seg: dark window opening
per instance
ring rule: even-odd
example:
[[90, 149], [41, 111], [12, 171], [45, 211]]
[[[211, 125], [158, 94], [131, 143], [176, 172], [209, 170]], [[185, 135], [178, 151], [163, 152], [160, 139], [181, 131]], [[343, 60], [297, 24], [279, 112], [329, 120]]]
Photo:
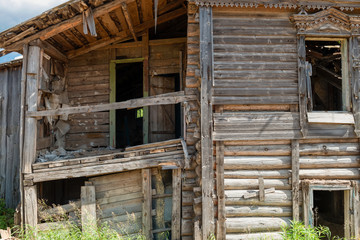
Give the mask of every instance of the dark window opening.
[[[143, 143], [143, 108], [136, 108], [134, 109], [122, 109], [116, 110], [116, 148], [124, 148], [128, 146], [132, 146], [139, 145]], [[116, 65], [116, 101], [119, 102], [137, 98], [143, 98], [143, 62], [138, 62], [136, 63], [125, 63]]]
[[85, 186], [85, 181], [87, 181], [87, 178], [71, 178], [73, 179], [68, 179], [52, 181], [44, 182], [38, 184], [38, 198], [43, 201], [44, 201], [46, 205], [50, 206], [55, 205], [62, 205], [67, 204], [71, 201], [76, 201], [80, 199], [81, 190], [81, 186]]
[[342, 58], [344, 54], [345, 48], [342, 41], [314, 41], [310, 40], [306, 42], [306, 60], [311, 64], [312, 68], [311, 82], [312, 83], [307, 83], [308, 88], [308, 93], [311, 96], [308, 99], [308, 109], [318, 111], [342, 111], [346, 110], [348, 104], [346, 99], [347, 97], [345, 88], [346, 84], [343, 71], [344, 64]]
[[331, 232], [332, 236], [344, 237], [344, 191], [315, 191], [314, 189], [313, 194], [314, 200], [313, 204], [314, 208], [313, 207], [314, 226], [320, 226], [320, 225], [329, 227]]

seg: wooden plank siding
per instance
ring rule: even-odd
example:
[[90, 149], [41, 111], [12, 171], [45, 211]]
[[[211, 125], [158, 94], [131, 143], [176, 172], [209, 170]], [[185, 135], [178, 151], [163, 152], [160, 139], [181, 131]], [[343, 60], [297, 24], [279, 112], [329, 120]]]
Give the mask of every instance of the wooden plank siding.
[[19, 145], [20, 139], [19, 141], [20, 115], [20, 104], [21, 98], [19, 97], [21, 94], [20, 84], [21, 78], [21, 66], [8, 66], [10, 67], [0, 68], [0, 198], [5, 199], [6, 207], [16, 208], [20, 200], [19, 183], [20, 152]]
[[214, 32], [213, 30], [214, 72], [213, 95], [212, 100], [214, 105], [231, 104], [298, 104], [297, 78], [297, 61], [296, 30], [289, 19], [291, 12], [272, 12], [259, 10], [255, 12], [241, 9], [229, 12], [227, 8], [214, 8], [213, 22]]

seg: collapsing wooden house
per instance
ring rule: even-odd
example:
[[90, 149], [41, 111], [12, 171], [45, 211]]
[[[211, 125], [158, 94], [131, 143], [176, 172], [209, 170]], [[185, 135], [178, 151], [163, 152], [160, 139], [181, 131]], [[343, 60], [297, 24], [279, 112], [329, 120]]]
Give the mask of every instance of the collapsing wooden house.
[[[167, 0], [73, 0], [0, 34], [0, 46], [7, 51], [23, 52], [19, 126], [20, 188], [23, 224], [47, 228], [46, 218], [59, 212], [58, 208], [42, 209], [36, 202], [42, 198], [49, 204], [61, 205], [68, 217], [84, 224], [94, 219], [111, 224], [118, 231], [126, 230], [128, 234], [142, 232], [148, 238], [205, 239], [214, 234], [219, 239], [258, 239], [263, 237], [278, 238], [282, 226], [292, 219], [301, 220], [307, 225], [327, 225], [336, 236], [359, 238], [359, 146], [360, 126], [359, 73], [360, 1], [272, 0], [262, 1], [234, 0]], [[81, 218], [74, 213], [76, 209], [81, 209]], [[0, 163], [13, 160], [1, 158]], [[129, 218], [133, 221], [127, 229]]]

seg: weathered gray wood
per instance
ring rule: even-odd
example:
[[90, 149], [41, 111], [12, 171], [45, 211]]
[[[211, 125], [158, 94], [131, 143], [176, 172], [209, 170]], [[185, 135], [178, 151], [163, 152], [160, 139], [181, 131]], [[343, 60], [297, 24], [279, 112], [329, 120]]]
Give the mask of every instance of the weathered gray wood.
[[299, 141], [294, 139], [291, 143], [292, 153], [291, 152], [292, 170], [292, 200], [293, 220], [298, 221], [300, 220], [299, 213], [299, 191], [300, 187], [299, 186], [300, 182], [299, 177], [299, 170], [300, 166], [299, 159]]
[[263, 202], [265, 199], [265, 188], [264, 179], [263, 177], [259, 177], [258, 181], [259, 183], [259, 201]]
[[211, 97], [210, 92], [213, 79], [213, 58], [212, 53], [213, 49], [212, 44], [212, 8], [208, 7], [200, 7], [199, 11], [200, 29], [200, 53], [201, 63], [200, 67], [201, 77], [201, 142], [202, 190], [202, 222], [208, 224], [203, 224], [202, 229], [202, 239], [207, 240], [210, 234], [214, 233], [214, 207], [212, 198], [214, 186], [213, 181], [213, 171], [212, 142], [211, 134], [212, 116], [212, 107], [210, 101]]
[[81, 216], [82, 230], [89, 233], [96, 227], [96, 219], [97, 221], [96, 215], [96, 211], [95, 186], [88, 185], [90, 186], [82, 186], [81, 189]]
[[299, 94], [299, 100], [300, 120], [301, 132], [304, 137], [307, 135], [307, 118], [306, 114], [307, 110], [306, 93], [306, 82], [305, 65], [306, 57], [305, 40], [305, 36], [298, 36], [297, 45], [298, 43], [298, 72]]
[[182, 239], [181, 238], [181, 227], [180, 229], [181, 222], [181, 169], [176, 169], [172, 170], [172, 186], [173, 190], [172, 201], [172, 212], [171, 231], [171, 239], [178, 240]]
[[358, 37], [351, 37], [349, 40], [349, 47], [350, 59], [349, 57], [350, 62], [350, 66], [352, 87], [352, 110], [354, 114], [355, 126], [355, 132], [358, 137], [360, 136], [360, 98], [359, 94], [360, 86], [360, 55], [359, 42]]
[[152, 220], [151, 213], [152, 209], [152, 205], [151, 176], [151, 170], [149, 169], [142, 169], [141, 173], [142, 177], [142, 192], [144, 200], [143, 202], [142, 209], [142, 229], [144, 236], [145, 234], [146, 239], [151, 239]]
[[232, 233], [236, 232], [237, 233], [256, 232], [260, 232], [265, 231], [269, 232], [274, 231], [279, 231], [284, 225], [288, 225], [290, 222], [290, 218], [279, 218], [259, 217], [244, 217], [242, 218], [228, 219], [226, 223], [226, 229], [227, 233]]
[[229, 217], [255, 217], [259, 216], [268, 217], [291, 217], [292, 215], [292, 209], [289, 207], [280, 207], [276, 206], [272, 207], [266, 206], [226, 206], [226, 216]]
[[216, 180], [217, 186], [218, 208], [218, 213], [217, 230], [216, 235], [217, 233], [217, 239], [225, 239], [226, 231], [225, 223], [226, 219], [225, 206], [224, 182], [224, 143], [222, 142], [216, 142]]
[[34, 186], [25, 186], [24, 189], [24, 215], [25, 219], [24, 221], [27, 227], [36, 227], [36, 226], [38, 222], [37, 207], [37, 190], [36, 185], [32, 185]]
[[[39, 47], [35, 46], [29, 46], [28, 52], [27, 67], [26, 92], [26, 103], [28, 111], [37, 111], [38, 103], [38, 88], [40, 77], [40, 68], [42, 64], [42, 51]], [[27, 173], [31, 173], [31, 164], [35, 161], [36, 153], [37, 126], [37, 119], [25, 117], [24, 135], [23, 164], [22, 168], [22, 172]]]
[[52, 116], [67, 115], [69, 114], [80, 113], [97, 112], [118, 109], [136, 108], [145, 106], [174, 104], [185, 101], [195, 100], [195, 96], [191, 95], [184, 95], [183, 91], [178, 92], [163, 94], [155, 96], [136, 99], [134, 99], [122, 102], [117, 102], [106, 104], [95, 105], [63, 108], [55, 110], [37, 111], [30, 109], [27, 113], [27, 117], [35, 117]]
[[257, 199], [256, 198], [244, 199], [244, 195], [248, 193], [248, 190], [225, 190], [225, 194], [226, 204], [227, 206], [231, 205], [246, 206], [286, 206], [291, 207], [292, 205], [292, 201], [291, 190], [277, 190], [276, 189], [274, 193], [268, 193], [266, 196], [265, 201], [261, 202]]

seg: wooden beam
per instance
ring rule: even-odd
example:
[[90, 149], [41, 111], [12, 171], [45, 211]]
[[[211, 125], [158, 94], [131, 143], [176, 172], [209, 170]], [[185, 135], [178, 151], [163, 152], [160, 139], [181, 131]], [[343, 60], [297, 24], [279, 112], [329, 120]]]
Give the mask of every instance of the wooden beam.
[[[143, 97], [148, 97], [149, 95], [149, 54], [150, 51], [149, 46], [149, 32], [148, 30], [143, 34], [142, 39], [142, 55], [144, 60], [143, 61]], [[150, 116], [149, 111], [149, 107], [144, 107], [143, 110], [143, 142], [148, 144], [149, 140], [149, 122]]]
[[124, 15], [129, 29], [132, 35], [134, 40], [136, 41], [134, 42], [137, 42], [137, 38], [135, 33], [132, 20], [128, 10], [127, 4], [124, 1], [121, 5], [122, 9]]
[[207, 240], [215, 231], [214, 224], [215, 226], [214, 213], [213, 192], [214, 188], [213, 157], [213, 144], [211, 135], [212, 117], [211, 92], [211, 88], [213, 76], [213, 70], [212, 53], [213, 49], [212, 44], [212, 7], [200, 7], [200, 55], [201, 63], [200, 61], [201, 75], [201, 148], [202, 182], [202, 232], [203, 230], [202, 239]]
[[[170, 45], [173, 44], [179, 44], [186, 43], [187, 38], [172, 38], [170, 39], [163, 39], [149, 40], [149, 46]], [[143, 47], [143, 43], [138, 41], [139, 42], [130, 42], [114, 44], [100, 48], [105, 50], [108, 49], [119, 49]]]
[[30, 27], [30, 28], [24, 31], [19, 34], [16, 35], [12, 38], [4, 42], [4, 46], [8, 45], [17, 41], [27, 36], [36, 32], [35, 28], [34, 27]]
[[50, 44], [44, 41], [41, 41], [40, 38], [29, 43], [30, 46], [38, 46], [43, 49], [45, 53], [54, 58], [63, 62], [67, 63], [68, 61], [68, 59], [66, 55]]
[[182, 190], [181, 183], [181, 168], [172, 170], [172, 186], [173, 190], [172, 201], [172, 212], [171, 233], [171, 239], [176, 240], [180, 240], [181, 238], [181, 233], [180, 229], [181, 223], [181, 188]]
[[141, 10], [143, 18], [142, 21], [144, 22], [153, 19], [153, 1], [151, 0], [141, 0]]
[[184, 91], [178, 91], [180, 92], [169, 93], [148, 97], [129, 100], [121, 102], [117, 102], [106, 104], [93, 105], [85, 106], [74, 107], [62, 108], [54, 110], [36, 111], [28, 111], [26, 115], [28, 117], [58, 116], [63, 115], [79, 113], [97, 112], [119, 109], [137, 108], [147, 106], [162, 105], [175, 104], [186, 101], [196, 100], [196, 95], [184, 95]]
[[[292, 140], [291, 143], [291, 150], [292, 170], [292, 202], [293, 220], [298, 221], [300, 220], [299, 209], [300, 199], [299, 193], [300, 187], [299, 170], [300, 166], [299, 159], [299, 141], [297, 140]], [[304, 208], [303, 211], [307, 211]]]
[[[38, 103], [38, 89], [40, 77], [40, 70], [42, 63], [42, 57], [43, 53], [39, 46], [29, 46], [28, 53], [27, 63], [26, 84], [26, 103], [28, 111], [37, 111]], [[25, 117], [24, 136], [23, 162], [22, 169], [23, 173], [31, 173], [32, 169], [31, 168], [32, 163], [35, 161], [36, 155], [37, 124], [37, 120], [30, 117]]]
[[[76, 27], [78, 25], [82, 23], [83, 19], [82, 14], [79, 14], [74, 17], [65, 21], [61, 22], [36, 33], [22, 40], [18, 41], [13, 44], [7, 46], [3, 45], [5, 49], [16, 50], [20, 49], [23, 43], [26, 43], [36, 39], [39, 38], [44, 41], [45, 40], [58, 34], [70, 28]], [[132, 0], [115, 0], [103, 5], [93, 10], [93, 14], [95, 18], [104, 14], [108, 12], [112, 11], [121, 7], [121, 3], [125, 2], [129, 2]]]
[[95, 186], [90, 185], [86, 185], [81, 187], [81, 218], [82, 230], [85, 232], [89, 233], [93, 230], [96, 229], [96, 207], [95, 190]]
[[143, 201], [142, 210], [142, 226], [143, 234], [145, 235], [146, 239], [152, 239], [151, 235], [152, 223], [152, 218], [151, 214], [152, 210], [152, 197], [151, 176], [151, 169], [142, 169], [141, 173], [142, 177], [142, 191], [144, 199]]
[[[69, 59], [82, 55], [86, 53], [106, 46], [112, 43], [117, 42], [130, 40], [132, 38], [128, 35], [131, 35], [129, 31], [123, 31], [114, 37], [110, 38], [105, 38], [94, 42], [88, 45], [76, 50], [72, 50], [67, 53], [67, 55]], [[180, 8], [176, 10], [163, 15], [158, 17], [158, 24], [160, 24], [169, 21], [185, 14], [186, 14], [186, 9], [184, 8]], [[141, 33], [141, 32], [154, 26], [155, 25], [155, 21], [154, 20], [150, 20], [134, 27], [135, 34], [136, 33]]]
[[216, 177], [217, 189], [218, 207], [218, 211], [217, 232], [217, 239], [225, 239], [226, 237], [226, 227], [225, 222], [226, 218], [225, 211], [225, 202], [224, 181], [224, 142], [220, 141], [216, 141]]

